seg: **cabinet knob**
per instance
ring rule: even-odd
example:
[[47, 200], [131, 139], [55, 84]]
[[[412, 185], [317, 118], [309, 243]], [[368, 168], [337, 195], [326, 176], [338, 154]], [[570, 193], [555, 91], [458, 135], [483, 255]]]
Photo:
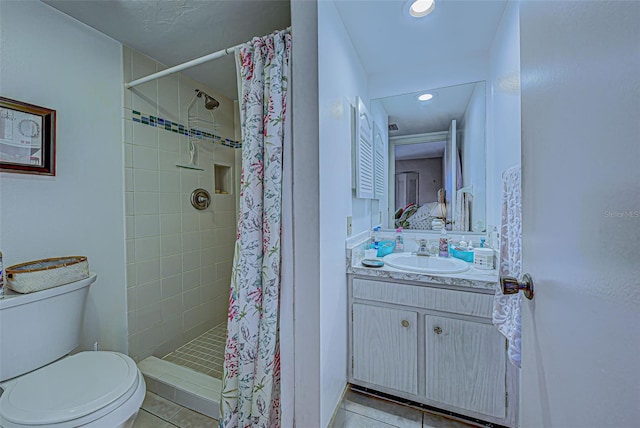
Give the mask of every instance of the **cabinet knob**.
[[404, 320], [403, 319], [401, 323], [403, 327], [409, 327], [410, 323], [408, 322], [410, 321]]
[[438, 334], [438, 335], [442, 333], [442, 328], [438, 326], [436, 326], [433, 331], [437, 334]]

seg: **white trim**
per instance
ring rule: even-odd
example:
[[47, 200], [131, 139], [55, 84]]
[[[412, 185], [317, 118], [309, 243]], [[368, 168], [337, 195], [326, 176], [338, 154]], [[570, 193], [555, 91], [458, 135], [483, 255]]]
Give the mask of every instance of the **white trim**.
[[447, 131], [439, 131], [441, 132], [436, 132], [398, 136], [390, 137], [389, 142], [395, 145], [407, 144], [424, 143], [443, 141], [447, 139]]

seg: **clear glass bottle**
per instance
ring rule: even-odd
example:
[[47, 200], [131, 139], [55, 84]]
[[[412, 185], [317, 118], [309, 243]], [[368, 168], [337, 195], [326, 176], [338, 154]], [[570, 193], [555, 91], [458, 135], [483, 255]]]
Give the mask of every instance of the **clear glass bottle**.
[[395, 243], [394, 252], [403, 252], [404, 250], [404, 243], [403, 234], [402, 232], [403, 228], [399, 227], [396, 231]]

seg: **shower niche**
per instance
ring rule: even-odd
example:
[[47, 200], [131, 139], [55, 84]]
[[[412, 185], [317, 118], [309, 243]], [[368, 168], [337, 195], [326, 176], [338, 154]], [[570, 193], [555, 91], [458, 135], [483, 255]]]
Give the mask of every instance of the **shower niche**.
[[219, 163], [214, 163], [214, 188], [216, 194], [232, 194], [233, 184], [233, 179], [232, 168], [231, 166]]

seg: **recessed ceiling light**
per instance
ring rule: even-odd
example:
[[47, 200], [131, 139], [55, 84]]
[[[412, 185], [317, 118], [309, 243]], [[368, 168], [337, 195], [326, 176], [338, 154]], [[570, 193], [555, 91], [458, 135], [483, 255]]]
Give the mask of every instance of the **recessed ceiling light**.
[[415, 18], [419, 18], [423, 17], [427, 15], [433, 11], [435, 7], [435, 0], [414, 0], [409, 8], [409, 14]]
[[420, 95], [416, 98], [420, 101], [428, 101], [432, 99], [433, 97], [433, 95], [429, 93], [424, 93]]

